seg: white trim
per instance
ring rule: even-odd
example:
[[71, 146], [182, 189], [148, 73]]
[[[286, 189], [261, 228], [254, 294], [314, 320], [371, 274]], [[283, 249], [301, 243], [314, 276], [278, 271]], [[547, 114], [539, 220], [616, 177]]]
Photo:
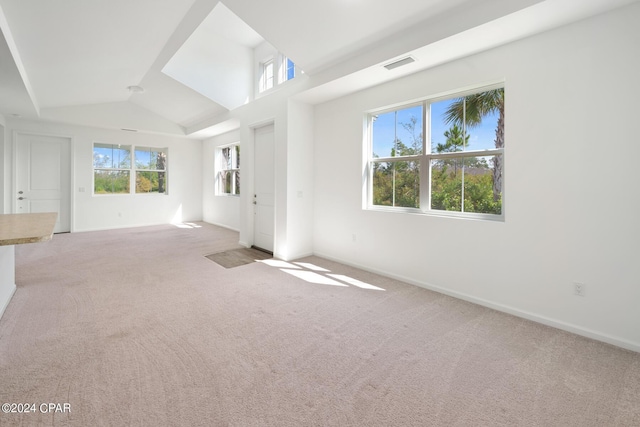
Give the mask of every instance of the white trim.
[[[201, 221], [208, 224], [223, 228], [236, 232], [239, 232], [239, 230], [237, 229], [221, 223], [206, 221]], [[244, 243], [240, 242], [240, 244], [244, 246], [249, 247], [249, 246]]]
[[[17, 288], [17, 287], [14, 283], [11, 287], [10, 285], [10, 290], [6, 297], [3, 298], [7, 298], [3, 301], [5, 302], [0, 306], [0, 320], [13, 297]], [[0, 298], [2, 298], [1, 294]]]
[[366, 266], [357, 263], [353, 263], [319, 252], [313, 254], [319, 257], [363, 270], [436, 292], [498, 311], [575, 334], [636, 352], [640, 352], [640, 343], [631, 341], [566, 322], [522, 310], [506, 305], [473, 296], [465, 293], [454, 291], [429, 283], [416, 280], [405, 276], [394, 274]]

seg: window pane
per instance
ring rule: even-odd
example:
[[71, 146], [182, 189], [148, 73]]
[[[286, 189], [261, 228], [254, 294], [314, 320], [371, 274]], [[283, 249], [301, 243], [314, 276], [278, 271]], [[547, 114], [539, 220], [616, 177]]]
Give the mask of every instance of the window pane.
[[447, 118], [451, 115], [457, 116], [456, 111], [464, 106], [459, 103], [465, 103], [459, 99], [451, 99], [432, 103], [430, 107], [431, 115], [431, 153], [439, 153], [464, 151], [469, 144], [469, 135], [466, 134], [462, 122], [461, 118], [458, 122], [457, 118], [450, 123]]
[[[464, 212], [470, 212], [496, 214], [501, 214], [501, 191], [494, 192], [494, 180], [498, 177], [495, 173], [495, 164], [501, 169], [501, 164], [502, 156], [483, 156], [481, 157], [470, 157], [464, 159]], [[497, 161], [494, 158], [499, 157]]]
[[240, 171], [236, 170], [235, 173], [235, 194], [238, 195], [240, 194]]
[[94, 167], [99, 168], [130, 168], [131, 164], [130, 155], [130, 147], [110, 144], [101, 144], [95, 143], [93, 153], [94, 161]]
[[154, 149], [150, 151], [150, 169], [161, 170], [165, 170], [165, 164], [166, 154], [162, 151], [156, 150], [158, 149]]
[[390, 157], [422, 154], [423, 138], [423, 109], [422, 105], [419, 105], [386, 113], [371, 116], [372, 126], [372, 143], [373, 157]]
[[139, 148], [135, 150], [135, 165], [137, 169], [150, 169], [151, 157], [151, 151], [147, 148]]
[[129, 171], [96, 170], [94, 172], [94, 194], [128, 194], [130, 191]]
[[166, 176], [166, 172], [144, 171], [136, 172], [136, 193], [166, 193], [167, 183]]
[[463, 158], [452, 158], [450, 159], [439, 159], [431, 161], [431, 209], [451, 211], [462, 211], [462, 200]]
[[295, 66], [293, 62], [288, 58], [286, 58], [286, 75], [285, 80], [289, 80], [294, 78], [295, 76]]
[[451, 99], [441, 101], [431, 104], [431, 152], [434, 153], [502, 148], [504, 144], [503, 121], [500, 120], [500, 116], [504, 110], [504, 89], [500, 88]]
[[401, 161], [397, 162], [372, 162], [373, 174], [373, 204], [381, 206], [393, 206], [419, 208], [419, 202], [420, 187], [419, 182], [419, 162], [415, 161]]
[[235, 164], [234, 168], [239, 169], [240, 167], [240, 146], [236, 144], [235, 149], [236, 155], [235, 160]]
[[223, 194], [231, 194], [232, 186], [232, 171], [221, 171], [219, 174], [219, 191]]
[[226, 148], [222, 148], [221, 152], [222, 156], [221, 163], [221, 168], [224, 169], [229, 169], [232, 167], [231, 164], [231, 148], [229, 147], [224, 147]]
[[271, 62], [265, 63], [263, 67], [263, 90], [267, 90], [273, 87], [274, 73], [274, 64], [271, 60]]

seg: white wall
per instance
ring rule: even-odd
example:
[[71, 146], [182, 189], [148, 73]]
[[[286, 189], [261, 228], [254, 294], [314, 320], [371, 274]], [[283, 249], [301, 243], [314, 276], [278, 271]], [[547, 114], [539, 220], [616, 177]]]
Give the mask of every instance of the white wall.
[[[7, 141], [9, 158], [13, 158], [13, 131], [69, 137], [72, 139], [72, 231], [83, 231], [149, 225], [185, 221], [202, 220], [202, 141], [182, 138], [112, 130], [9, 119], [6, 124], [11, 140]], [[127, 195], [92, 195], [93, 177], [93, 142], [135, 145], [168, 148], [168, 195], [139, 194]], [[5, 191], [11, 192], [11, 182], [5, 182]], [[14, 172], [10, 171], [8, 176], [13, 180]], [[84, 188], [85, 192], [79, 192], [80, 188]]]
[[[203, 220], [207, 222], [228, 228], [238, 231], [240, 228], [240, 197], [236, 196], [220, 195], [216, 195], [216, 175], [215, 162], [216, 148], [241, 141], [240, 140], [240, 132], [237, 130], [211, 138], [203, 142], [203, 154], [202, 158], [203, 166]], [[244, 148], [241, 144], [241, 161], [240, 165], [241, 177], [241, 193], [243, 192], [245, 175]]]
[[[640, 351], [640, 297], [638, 251], [640, 236], [637, 160], [640, 156], [636, 129], [640, 83], [637, 73], [640, 57], [635, 53], [640, 43], [640, 4], [457, 61], [315, 107], [315, 164], [314, 253], [401, 278], [410, 282]], [[503, 78], [506, 92], [505, 222], [495, 222], [368, 211], [362, 209], [362, 133], [363, 111]], [[573, 281], [586, 283], [586, 297], [573, 296]]]
[[[297, 77], [251, 103], [230, 112], [230, 117], [240, 123], [239, 130], [205, 141], [203, 150], [204, 158], [203, 166], [204, 216], [206, 221], [236, 228], [233, 218], [237, 218], [241, 244], [248, 246], [253, 245], [254, 219], [253, 195], [255, 162], [260, 160], [254, 158], [254, 130], [262, 125], [273, 124], [275, 157], [274, 164], [275, 193], [274, 256], [287, 260], [312, 254], [313, 178], [313, 107], [302, 103], [289, 100], [292, 95], [300, 91], [308, 79]], [[216, 146], [235, 142], [238, 134], [242, 152], [241, 173], [242, 191], [236, 207], [236, 200], [219, 200], [213, 196], [213, 179], [215, 171], [213, 156]]]
[[5, 189], [6, 176], [8, 167], [8, 162], [6, 154], [5, 156], [6, 144], [6, 139], [5, 120], [4, 116], [0, 115], [0, 214], [8, 212], [5, 211], [6, 201], [8, 195]]
[[288, 202], [287, 209], [287, 237], [288, 243], [287, 252], [290, 257], [301, 257], [313, 254], [313, 211], [314, 189], [313, 177], [314, 173], [314, 147], [313, 143], [314, 133], [314, 108], [304, 103], [288, 100], [287, 160], [287, 198]]

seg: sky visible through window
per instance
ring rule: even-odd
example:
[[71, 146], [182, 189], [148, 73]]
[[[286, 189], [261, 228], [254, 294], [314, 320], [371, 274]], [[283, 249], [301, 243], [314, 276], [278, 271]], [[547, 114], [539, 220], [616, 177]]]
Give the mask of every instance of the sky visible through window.
[[[414, 134], [417, 138], [422, 130], [422, 104], [413, 107], [407, 108], [378, 115], [373, 124], [373, 152], [379, 157], [390, 157], [393, 146], [395, 136], [409, 148], [412, 144], [414, 137], [402, 124], [411, 124], [411, 118], [415, 117], [417, 121]], [[495, 148], [495, 131], [498, 119], [497, 112], [484, 117], [480, 125], [467, 129], [467, 133], [470, 137], [466, 150], [482, 150]], [[431, 104], [431, 146], [433, 147], [438, 144], [445, 144], [446, 140], [444, 133], [453, 125], [445, 123], [444, 113], [453, 100], [449, 99]]]

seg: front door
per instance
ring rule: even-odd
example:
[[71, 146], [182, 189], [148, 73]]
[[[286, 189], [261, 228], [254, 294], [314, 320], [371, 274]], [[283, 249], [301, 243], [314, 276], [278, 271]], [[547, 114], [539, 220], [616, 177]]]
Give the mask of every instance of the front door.
[[14, 209], [14, 213], [29, 213], [58, 212], [58, 217], [54, 232], [70, 232], [70, 139], [68, 138], [18, 133], [16, 137], [16, 148], [15, 152], [16, 160], [16, 179]]
[[268, 251], [273, 252], [274, 246], [275, 212], [275, 207], [274, 188], [275, 184], [274, 163], [274, 128], [272, 124], [267, 126], [255, 129], [255, 154], [254, 197], [253, 201], [254, 205], [254, 246]]

